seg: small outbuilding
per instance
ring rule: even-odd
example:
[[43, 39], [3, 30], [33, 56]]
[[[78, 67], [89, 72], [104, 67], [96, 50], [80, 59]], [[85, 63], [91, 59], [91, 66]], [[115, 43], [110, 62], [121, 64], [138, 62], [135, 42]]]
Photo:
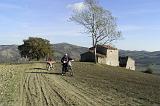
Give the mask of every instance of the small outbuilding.
[[[125, 67], [126, 69], [135, 70], [135, 60], [128, 56], [124, 57], [119, 57], [119, 53], [118, 49], [113, 47], [109, 45], [97, 45], [96, 54], [97, 59], [97, 63], [110, 65], [111, 66], [116, 66]], [[90, 47], [92, 48], [89, 48], [89, 51], [82, 54], [81, 55], [81, 60], [79, 61], [86, 62], [93, 62], [95, 61], [94, 52], [94, 47]]]
[[94, 60], [94, 54], [92, 52], [88, 51], [89, 52], [86, 52], [82, 54], [81, 55], [81, 60], [79, 61], [84, 62], [94, 62], [95, 58]]
[[[97, 56], [96, 54], [97, 58], [97, 62], [101, 64], [105, 64], [113, 66], [119, 66], [119, 58], [118, 49], [110, 46], [108, 45], [97, 45]], [[94, 49], [95, 48], [91, 47], [88, 52], [81, 54], [81, 61], [84, 62], [94, 62]]]

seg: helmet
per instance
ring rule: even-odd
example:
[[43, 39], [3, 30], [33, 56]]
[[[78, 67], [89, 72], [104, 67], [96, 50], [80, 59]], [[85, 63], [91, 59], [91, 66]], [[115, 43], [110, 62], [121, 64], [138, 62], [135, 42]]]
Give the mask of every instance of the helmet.
[[67, 54], [66, 52], [65, 56], [69, 55]]

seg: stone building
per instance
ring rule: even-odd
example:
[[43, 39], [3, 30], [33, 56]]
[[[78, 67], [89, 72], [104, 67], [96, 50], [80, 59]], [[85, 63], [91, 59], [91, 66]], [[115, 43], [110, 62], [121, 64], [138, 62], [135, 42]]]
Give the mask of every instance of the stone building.
[[[101, 64], [105, 64], [113, 66], [119, 66], [119, 56], [118, 49], [116, 48], [114, 48], [108, 45], [102, 45], [104, 46], [98, 45], [97, 46], [97, 62]], [[93, 62], [94, 60], [94, 49], [95, 48], [91, 47], [88, 52], [81, 54], [81, 61], [89, 62]]]
[[[110, 65], [111, 66], [116, 66], [125, 67], [126, 69], [135, 70], [135, 60], [134, 60], [130, 57], [126, 56], [128, 57], [119, 57], [119, 53], [118, 49], [108, 45], [97, 45], [97, 51], [96, 49], [97, 53], [96, 55], [97, 59], [97, 63]], [[94, 62], [95, 58], [94, 60], [94, 48], [92, 47], [88, 49], [90, 50], [89, 51], [82, 54], [81, 55], [81, 61], [84, 62]]]
[[121, 67], [125, 67], [126, 69], [135, 70], [135, 60], [134, 60], [130, 57], [126, 56], [128, 57], [119, 57], [119, 66]]

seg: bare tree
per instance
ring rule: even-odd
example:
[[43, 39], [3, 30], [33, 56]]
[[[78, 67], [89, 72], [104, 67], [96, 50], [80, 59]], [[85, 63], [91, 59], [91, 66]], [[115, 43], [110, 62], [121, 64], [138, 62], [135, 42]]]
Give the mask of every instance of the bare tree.
[[85, 0], [84, 3], [83, 2], [85, 8], [83, 10], [79, 11], [73, 10], [74, 13], [70, 19], [70, 20], [75, 22], [83, 26], [87, 30], [84, 32], [91, 34], [92, 41], [92, 45], [94, 48], [95, 62], [97, 62], [96, 52], [97, 46], [97, 44], [102, 44], [102, 45], [110, 43], [115, 40], [119, 39], [121, 36], [121, 32], [119, 31], [117, 31], [116, 19], [112, 15], [110, 11], [106, 10], [102, 7], [99, 4], [97, 0]]

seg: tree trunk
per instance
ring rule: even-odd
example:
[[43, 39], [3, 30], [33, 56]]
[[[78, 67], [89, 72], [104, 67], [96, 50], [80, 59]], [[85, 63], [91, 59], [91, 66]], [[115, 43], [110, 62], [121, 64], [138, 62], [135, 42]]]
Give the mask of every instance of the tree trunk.
[[97, 62], [97, 56], [96, 53], [97, 55], [96, 50], [97, 49], [95, 45], [94, 50], [94, 55], [95, 65]]
[[92, 46], [94, 47], [95, 44], [93, 32], [92, 34]]
[[37, 58], [37, 62], [38, 60], [39, 62], [40, 58], [39, 56], [35, 57]]
[[28, 59], [27, 54], [25, 57], [25, 63]]

